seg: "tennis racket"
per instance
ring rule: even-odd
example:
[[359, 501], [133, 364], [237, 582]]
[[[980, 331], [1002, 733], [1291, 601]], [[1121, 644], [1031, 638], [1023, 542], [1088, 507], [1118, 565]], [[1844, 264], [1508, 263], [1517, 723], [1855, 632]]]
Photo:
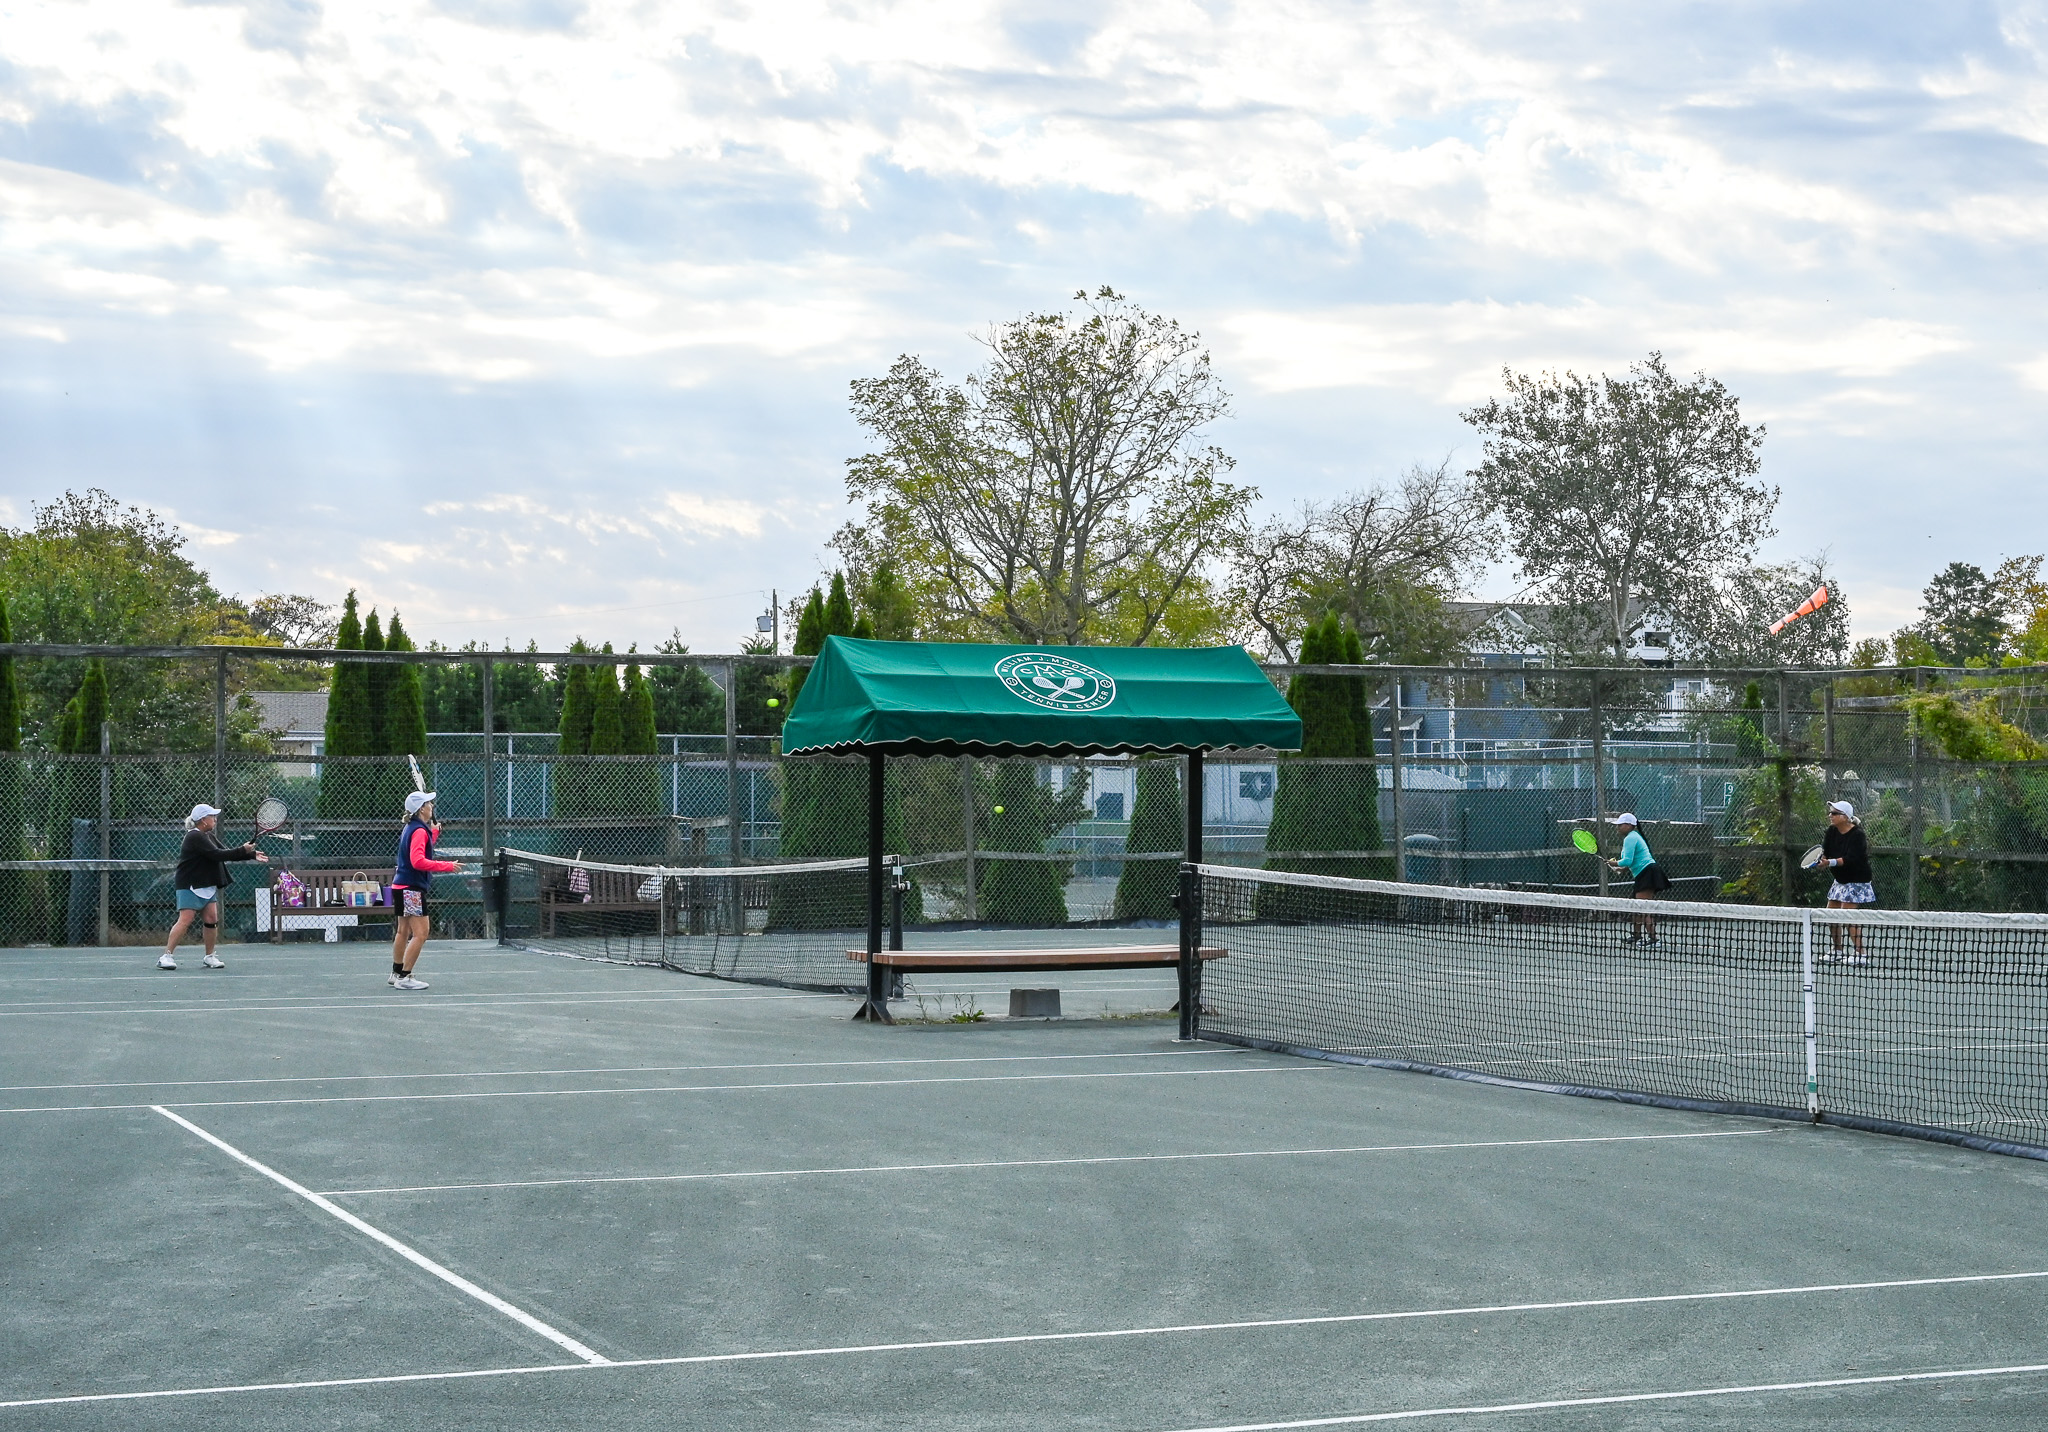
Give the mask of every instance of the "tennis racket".
[[425, 792], [427, 788], [420, 765], [415, 755], [408, 754], [408, 761], [412, 778], [417, 792]]
[[1807, 850], [1800, 860], [1800, 868], [1810, 870], [1818, 866], [1823, 858], [1823, 846], [1817, 845]]
[[265, 798], [259, 805], [254, 816], [256, 829], [251, 842], [268, 837], [286, 825], [290, 819], [287, 804], [276, 796]]
[[1591, 854], [1597, 853], [1598, 847], [1597, 839], [1593, 833], [1587, 830], [1579, 829], [1572, 832], [1572, 843], [1580, 851]]

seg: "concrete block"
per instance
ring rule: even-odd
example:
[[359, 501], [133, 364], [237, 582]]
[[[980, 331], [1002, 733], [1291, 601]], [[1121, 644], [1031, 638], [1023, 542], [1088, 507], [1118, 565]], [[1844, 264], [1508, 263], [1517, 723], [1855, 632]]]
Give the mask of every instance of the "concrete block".
[[1060, 990], [1055, 989], [1011, 989], [1010, 994], [1009, 1015], [1013, 1018], [1057, 1018], [1061, 1016]]

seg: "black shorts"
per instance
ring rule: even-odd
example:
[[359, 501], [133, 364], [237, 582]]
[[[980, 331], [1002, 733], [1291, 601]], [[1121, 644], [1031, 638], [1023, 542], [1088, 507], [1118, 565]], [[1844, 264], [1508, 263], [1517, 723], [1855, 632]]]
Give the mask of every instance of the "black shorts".
[[1644, 868], [1634, 879], [1634, 891], [1639, 894], [1645, 893], [1658, 894], [1672, 887], [1672, 881], [1662, 870], [1660, 865], [1654, 863]]
[[391, 893], [395, 914], [401, 917], [423, 917], [427, 915], [427, 900], [425, 892], [405, 887], [393, 887]]

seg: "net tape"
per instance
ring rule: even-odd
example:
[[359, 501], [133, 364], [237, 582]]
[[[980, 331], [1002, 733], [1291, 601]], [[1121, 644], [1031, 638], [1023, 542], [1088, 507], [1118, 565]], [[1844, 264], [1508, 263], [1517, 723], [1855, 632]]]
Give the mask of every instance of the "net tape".
[[1559, 895], [1546, 892], [1495, 889], [1479, 886], [1445, 886], [1274, 871], [1204, 863], [1194, 867], [1202, 876], [1482, 905], [1512, 905], [1571, 913], [1601, 912], [1661, 919], [1723, 919], [1765, 924], [1799, 926], [1809, 918], [1818, 923], [1999, 931], [2048, 931], [2048, 913], [1946, 912], [1748, 905], [1692, 900], [1680, 902], [1642, 902], [1628, 897]]

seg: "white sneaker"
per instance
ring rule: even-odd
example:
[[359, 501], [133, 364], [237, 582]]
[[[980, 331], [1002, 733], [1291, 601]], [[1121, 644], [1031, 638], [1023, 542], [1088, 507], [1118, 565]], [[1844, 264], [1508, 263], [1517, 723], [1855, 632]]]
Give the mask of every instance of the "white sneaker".
[[165, 970], [175, 970], [179, 967], [174, 957], [170, 952], [163, 953], [157, 962], [157, 968]]
[[403, 990], [425, 990], [431, 986], [426, 982], [409, 975], [396, 981], [394, 987]]
[[214, 969], [220, 969], [225, 967], [224, 961], [215, 954], [209, 953], [202, 959], [202, 964], [205, 968]]
[[393, 987], [398, 986], [402, 976], [396, 973], [391, 973], [387, 979], [387, 984]]

